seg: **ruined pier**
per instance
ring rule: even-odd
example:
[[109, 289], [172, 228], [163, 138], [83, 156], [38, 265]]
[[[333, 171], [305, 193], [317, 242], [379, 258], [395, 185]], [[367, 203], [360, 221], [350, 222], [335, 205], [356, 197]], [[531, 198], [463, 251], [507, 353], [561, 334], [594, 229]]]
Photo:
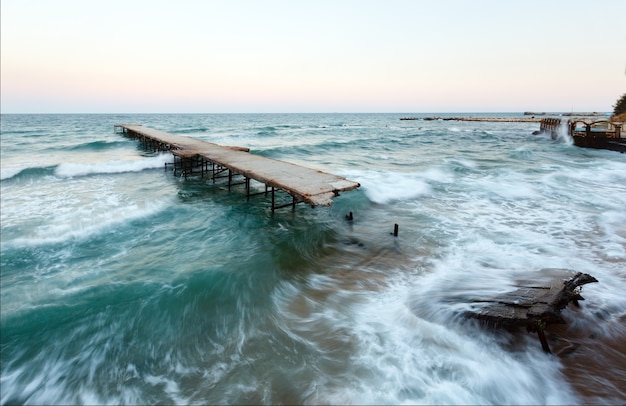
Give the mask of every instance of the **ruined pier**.
[[471, 309], [465, 313], [467, 317], [477, 319], [494, 326], [507, 328], [518, 327], [525, 327], [527, 331], [537, 333], [544, 351], [551, 352], [544, 331], [549, 324], [564, 324], [565, 320], [561, 315], [561, 311], [571, 303], [579, 307], [579, 301], [584, 300], [580, 293], [583, 285], [599, 281], [591, 275], [567, 269], [555, 269], [543, 269], [540, 275], [530, 280], [521, 280], [517, 281], [515, 290], [492, 297], [475, 299], [471, 303]]

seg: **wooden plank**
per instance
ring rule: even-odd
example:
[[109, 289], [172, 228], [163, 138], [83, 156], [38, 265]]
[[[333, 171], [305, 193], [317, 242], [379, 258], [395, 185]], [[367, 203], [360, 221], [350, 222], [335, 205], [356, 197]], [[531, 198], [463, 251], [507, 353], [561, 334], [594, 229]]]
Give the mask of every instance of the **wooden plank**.
[[199, 156], [206, 160], [220, 165], [246, 177], [287, 192], [298, 200], [314, 206], [328, 206], [332, 204], [332, 198], [338, 196], [340, 192], [352, 190], [358, 188], [360, 184], [339, 176], [289, 163], [249, 153], [246, 148], [224, 146], [188, 137], [173, 134], [150, 128], [141, 125], [117, 124], [116, 127], [123, 128], [132, 133], [143, 136], [170, 146], [172, 153], [182, 158], [191, 158]]

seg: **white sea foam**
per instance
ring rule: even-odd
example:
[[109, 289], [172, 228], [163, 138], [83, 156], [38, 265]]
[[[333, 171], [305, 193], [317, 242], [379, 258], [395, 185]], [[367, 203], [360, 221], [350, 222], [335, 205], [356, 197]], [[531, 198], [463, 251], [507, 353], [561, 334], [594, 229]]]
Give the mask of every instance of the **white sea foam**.
[[[405, 280], [385, 290], [355, 297], [354, 292], [337, 291], [335, 282], [327, 276], [311, 276], [305, 292], [284, 286], [277, 292], [276, 301], [283, 328], [294, 338], [305, 342], [327, 356], [335, 365], [337, 374], [331, 380], [321, 376], [310, 385], [317, 388], [308, 400], [314, 403], [398, 404], [491, 404], [514, 403], [519, 404], [574, 403], [575, 399], [569, 387], [558, 383], [559, 367], [557, 360], [546, 358], [539, 348], [520, 354], [511, 354], [500, 346], [493, 337], [476, 329], [471, 334], [462, 327], [429, 317], [441, 303], [430, 295], [441, 291], [440, 286], [433, 292], [428, 279], [413, 283]], [[307, 313], [292, 314], [293, 301], [300, 302], [310, 294]], [[433, 307], [431, 311], [415, 313], [412, 301], [416, 297], [423, 297], [419, 305]], [[317, 289], [321, 292], [334, 292], [326, 297], [324, 305], [315, 300]], [[349, 348], [350, 361], [336, 357], [346, 356], [343, 347]], [[362, 380], [345, 380], [361, 374]], [[433, 275], [432, 280], [441, 281], [441, 275]]]
[[419, 173], [379, 172], [369, 171], [365, 172], [354, 173], [354, 179], [358, 179], [367, 197], [373, 202], [379, 204], [387, 204], [394, 201], [399, 201], [413, 199], [419, 196], [426, 194], [430, 191], [430, 186], [424, 179], [423, 174]]
[[26, 168], [18, 167], [5, 167], [3, 166], [0, 170], [0, 180], [2, 180], [9, 179], [18, 174], [23, 170]]
[[131, 221], [153, 215], [164, 209], [167, 205], [167, 201], [155, 201], [142, 204], [134, 202], [117, 203], [112, 206], [108, 205], [120, 198], [115, 196], [110, 196], [100, 201], [76, 209], [71, 205], [64, 210], [60, 207], [53, 208], [51, 216], [41, 223], [19, 237], [11, 239], [3, 240], [2, 245], [8, 247], [23, 247], [59, 243], [70, 240], [81, 240], [98, 234], [117, 225], [124, 224]]
[[568, 128], [568, 121], [566, 120], [561, 120], [561, 123], [558, 128], [556, 132], [556, 139], [568, 145], [574, 145], [573, 138], [569, 133]]
[[73, 177], [90, 175], [95, 174], [109, 174], [129, 172], [138, 172], [148, 169], [163, 168], [166, 163], [172, 162], [172, 158], [171, 154], [164, 153], [154, 157], [131, 160], [118, 160], [96, 163], [61, 163], [55, 170], [56, 175], [62, 177]]

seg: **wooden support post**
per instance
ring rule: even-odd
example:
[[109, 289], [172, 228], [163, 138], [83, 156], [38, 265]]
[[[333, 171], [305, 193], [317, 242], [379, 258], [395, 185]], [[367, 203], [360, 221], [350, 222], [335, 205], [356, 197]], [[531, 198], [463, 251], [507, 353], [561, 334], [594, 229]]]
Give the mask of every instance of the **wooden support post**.
[[229, 168], [228, 173], [228, 188], [229, 192], [231, 190], [232, 176], [232, 172]]
[[296, 207], [297, 200], [295, 196], [292, 196], [292, 211], [295, 211], [295, 207]]
[[271, 192], [271, 203], [272, 213], [274, 213], [275, 207], [275, 189], [272, 185]]
[[393, 234], [395, 238], [396, 237], [398, 236], [399, 226], [398, 224], [394, 224], [394, 230]]
[[538, 328], [537, 331], [542, 347], [543, 351], [547, 353], [551, 353], [551, 351], [548, 343], [546, 338], [544, 330], [542, 328]]
[[245, 178], [246, 191], [247, 201], [251, 200], [250, 199], [250, 178], [246, 177]]

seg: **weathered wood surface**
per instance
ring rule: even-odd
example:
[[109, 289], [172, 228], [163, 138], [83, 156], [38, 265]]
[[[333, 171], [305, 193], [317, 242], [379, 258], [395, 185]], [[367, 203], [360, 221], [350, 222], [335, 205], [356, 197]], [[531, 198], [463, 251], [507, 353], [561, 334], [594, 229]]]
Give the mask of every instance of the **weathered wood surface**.
[[337, 196], [339, 192], [352, 190], [358, 188], [360, 184], [335, 175], [286, 162], [248, 153], [246, 148], [223, 146], [205, 141], [169, 133], [139, 125], [117, 124], [116, 127], [124, 128], [128, 131], [168, 145], [173, 154], [182, 158], [192, 158], [198, 156], [229, 169], [236, 173], [263, 183], [272, 187], [283, 190], [301, 201], [314, 206], [328, 206], [332, 204], [332, 198]]
[[518, 326], [527, 327], [531, 332], [544, 327], [549, 324], [564, 322], [560, 312], [571, 302], [577, 304], [579, 300], [584, 300], [580, 294], [580, 287], [586, 283], [598, 282], [595, 278], [587, 274], [565, 269], [545, 269], [537, 279], [518, 281], [516, 290], [489, 298], [474, 300], [473, 309], [466, 314], [469, 317], [485, 321], [498, 326]]
[[543, 349], [547, 354], [551, 352], [544, 330], [550, 324], [565, 322], [561, 315], [561, 311], [570, 303], [578, 304], [578, 300], [585, 300], [580, 294], [581, 285], [599, 281], [587, 274], [565, 269], [543, 269], [540, 275], [532, 280], [525, 280], [519, 281], [516, 290], [487, 299], [475, 300], [474, 303], [481, 303], [482, 306], [474, 305], [474, 309], [465, 313], [468, 317], [478, 319], [496, 326], [507, 327], [526, 327], [527, 331], [537, 333]]

